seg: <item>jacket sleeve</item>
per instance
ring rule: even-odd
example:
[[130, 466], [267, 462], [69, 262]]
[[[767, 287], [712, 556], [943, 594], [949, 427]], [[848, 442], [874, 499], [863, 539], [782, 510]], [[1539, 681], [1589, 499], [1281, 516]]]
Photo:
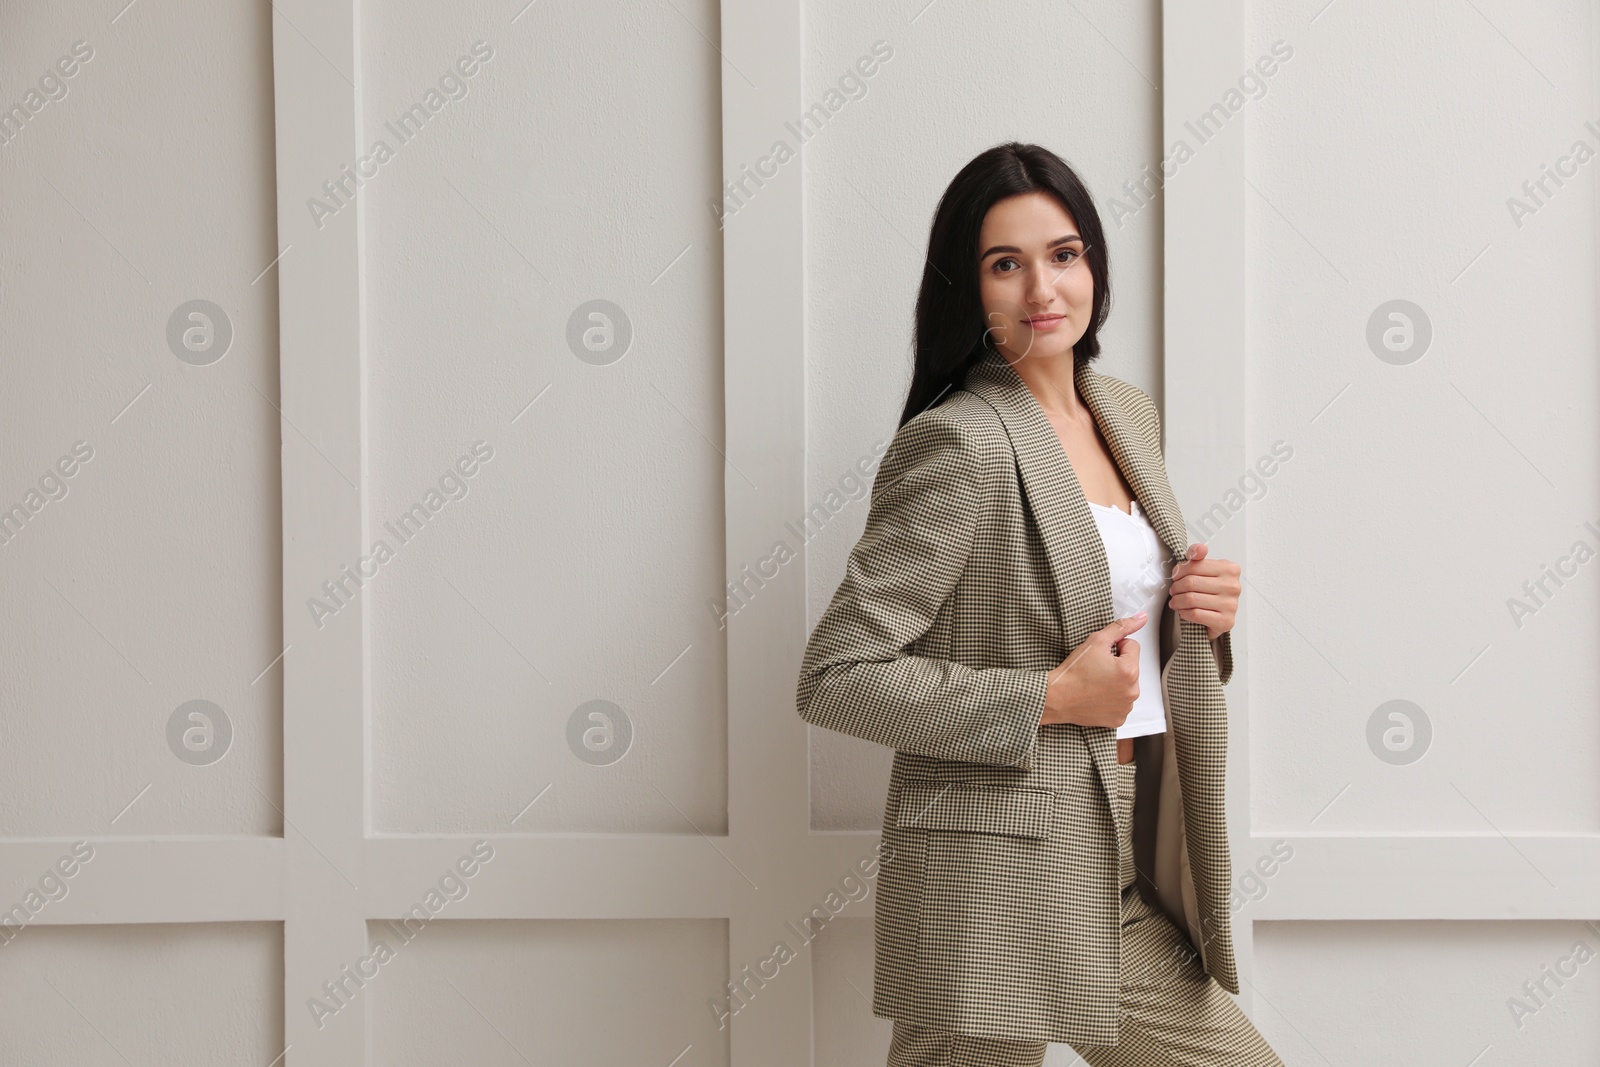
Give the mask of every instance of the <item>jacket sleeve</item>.
[[974, 547], [981, 496], [984, 456], [949, 413], [935, 407], [906, 422], [892, 442], [876, 475], [865, 531], [847, 559], [844, 578], [808, 640], [798, 682], [797, 705], [801, 718], [811, 724], [930, 758], [1031, 768], [1045, 700], [1048, 671], [1001, 668], [976, 669], [955, 661], [907, 652], [930, 628], [952, 595]]

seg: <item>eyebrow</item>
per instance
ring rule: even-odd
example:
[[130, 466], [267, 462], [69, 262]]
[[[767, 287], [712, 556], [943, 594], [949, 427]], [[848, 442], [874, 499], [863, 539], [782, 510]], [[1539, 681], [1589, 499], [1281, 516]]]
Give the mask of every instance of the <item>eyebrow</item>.
[[[980, 255], [980, 261], [998, 253], [1004, 253], [1021, 254], [1022, 250], [1014, 246], [1004, 245], [997, 245], [991, 247]], [[1082, 238], [1076, 234], [1068, 234], [1052, 241], [1046, 246], [1047, 250], [1075, 241], [1082, 242]]]

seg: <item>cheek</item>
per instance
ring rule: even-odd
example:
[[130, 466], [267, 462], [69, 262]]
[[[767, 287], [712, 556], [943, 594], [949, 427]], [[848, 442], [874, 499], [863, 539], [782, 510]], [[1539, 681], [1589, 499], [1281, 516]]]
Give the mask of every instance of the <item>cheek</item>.
[[1015, 314], [1015, 301], [1008, 286], [990, 276], [981, 276], [979, 286], [979, 293], [986, 319], [992, 325], [1002, 318], [1011, 319]]
[[979, 281], [979, 292], [981, 301], [986, 311], [995, 307], [1000, 303], [1002, 287], [998, 285], [993, 277], [987, 274], [980, 274]]
[[1075, 270], [1061, 280], [1064, 286], [1063, 296], [1070, 304], [1087, 306], [1092, 303], [1094, 288], [1093, 275], [1080, 264], [1079, 270]]

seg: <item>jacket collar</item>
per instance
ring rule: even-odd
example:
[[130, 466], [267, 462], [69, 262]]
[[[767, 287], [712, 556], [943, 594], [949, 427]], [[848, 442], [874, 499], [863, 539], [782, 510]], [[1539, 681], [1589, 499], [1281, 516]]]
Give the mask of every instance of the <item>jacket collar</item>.
[[[965, 387], [989, 402], [999, 413], [1014, 446], [1025, 495], [1034, 514], [1057, 587], [1058, 602], [1071, 647], [1112, 620], [1109, 569], [1098, 530], [1079, 481], [1053, 427], [1029, 388], [1005, 358], [992, 350], [969, 371]], [[1084, 364], [1074, 369], [1074, 380], [1080, 399], [1088, 407], [1119, 468], [1164, 545], [1176, 560], [1184, 558], [1188, 544], [1187, 532], [1166, 478], [1163, 460], [1135, 424], [1130, 413], [1107, 386], [1105, 377]], [[1086, 596], [1085, 565], [1093, 572], [1092, 595]]]

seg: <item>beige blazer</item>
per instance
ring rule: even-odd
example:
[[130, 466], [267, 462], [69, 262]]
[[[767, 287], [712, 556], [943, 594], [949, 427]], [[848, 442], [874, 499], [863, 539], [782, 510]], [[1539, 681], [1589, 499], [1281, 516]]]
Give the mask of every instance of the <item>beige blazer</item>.
[[[1116, 791], [1115, 730], [1041, 722], [1048, 671], [1114, 617], [1108, 564], [1092, 513], [1056, 433], [1026, 385], [1003, 358], [991, 352], [944, 401], [907, 422], [896, 434], [876, 474], [865, 531], [848, 558], [844, 578], [807, 642], [796, 693], [803, 720], [896, 749], [883, 820], [884, 856], [876, 899], [874, 1014], [936, 1029], [999, 1038], [1105, 1045], [1117, 1041], [1120, 965], [1120, 908], [1117, 836], [1128, 830], [1110, 802]], [[1230, 634], [1209, 642], [1205, 628], [1164, 609], [1158, 626], [1145, 625], [1135, 640], [1159, 639], [1168, 732], [1137, 740], [1137, 798], [1132, 817], [1140, 891], [1187, 934], [1205, 969], [1229, 992], [1238, 992], [1229, 918], [1230, 867], [1224, 799], [1228, 716], [1222, 688], [1233, 672]], [[1127, 482], [1175, 560], [1187, 552], [1186, 526], [1165, 474], [1158, 412], [1143, 390], [1081, 366], [1075, 382]]]

